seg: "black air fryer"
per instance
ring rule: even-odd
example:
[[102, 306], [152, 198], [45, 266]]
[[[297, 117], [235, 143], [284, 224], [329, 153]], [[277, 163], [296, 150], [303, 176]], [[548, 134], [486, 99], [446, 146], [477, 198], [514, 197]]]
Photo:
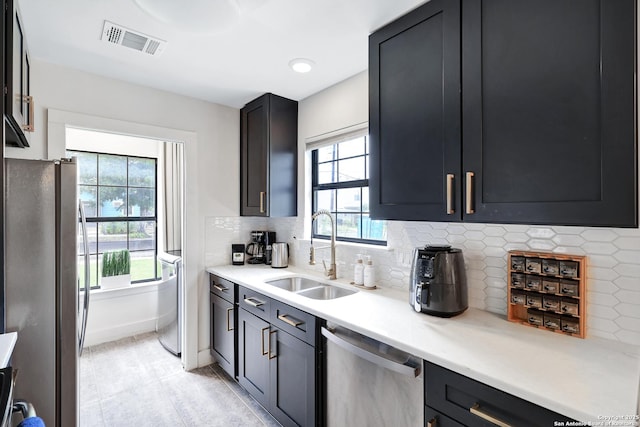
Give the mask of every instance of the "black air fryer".
[[410, 304], [416, 311], [440, 317], [450, 317], [460, 314], [468, 308], [468, 293], [466, 275], [462, 250], [448, 246], [429, 246], [414, 249], [414, 253], [410, 278]]

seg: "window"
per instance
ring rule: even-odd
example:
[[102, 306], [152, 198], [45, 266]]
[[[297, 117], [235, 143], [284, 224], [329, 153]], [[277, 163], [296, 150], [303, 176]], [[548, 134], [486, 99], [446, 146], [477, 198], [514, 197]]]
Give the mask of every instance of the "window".
[[157, 244], [156, 232], [157, 228], [156, 198], [157, 176], [156, 159], [128, 156], [76, 151], [69, 151], [67, 155], [77, 157], [78, 167], [78, 194], [84, 205], [87, 219], [89, 248], [91, 257], [90, 274], [91, 287], [98, 287], [98, 278], [101, 271], [102, 255], [105, 251], [128, 249], [131, 256], [131, 282], [143, 282], [158, 279]]
[[[336, 240], [386, 245], [386, 222], [381, 220], [370, 220], [369, 215], [369, 197], [368, 186], [369, 170], [368, 163], [369, 159], [368, 138], [364, 135], [346, 141], [312, 150], [312, 208], [313, 212], [323, 209], [330, 210], [336, 222]], [[321, 215], [314, 223], [312, 232], [314, 237], [329, 238], [331, 233], [329, 219]]]

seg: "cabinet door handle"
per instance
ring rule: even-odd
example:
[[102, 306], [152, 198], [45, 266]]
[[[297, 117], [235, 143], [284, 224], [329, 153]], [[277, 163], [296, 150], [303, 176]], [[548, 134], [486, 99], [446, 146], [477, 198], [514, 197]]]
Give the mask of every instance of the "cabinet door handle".
[[260, 193], [260, 213], [265, 213], [265, 200], [266, 192], [262, 191]]
[[[269, 353], [269, 347], [265, 352], [265, 343], [264, 336], [265, 336], [264, 332], [269, 330], [271, 328], [268, 326], [266, 327], [261, 329], [261, 352], [263, 356], [268, 355]], [[270, 337], [270, 334], [267, 335]]]
[[473, 184], [474, 172], [467, 172], [466, 175], [466, 213], [471, 214], [475, 213], [473, 206]]
[[[277, 329], [276, 331], [273, 331], [269, 332], [268, 344], [268, 348], [269, 360], [276, 358], [278, 356], [277, 353], [272, 354], [271, 349], [271, 343], [272, 339], [271, 338], [272, 334], [276, 334], [277, 333]], [[277, 351], [277, 347], [276, 345], [276, 349]]]
[[497, 426], [502, 427], [512, 427], [511, 425], [497, 418], [486, 413], [480, 409], [479, 403], [476, 403], [469, 409], [471, 413]]
[[428, 421], [427, 423], [427, 427], [437, 427], [437, 418], [435, 417]]
[[218, 284], [214, 284], [213, 287], [219, 291], [222, 292], [226, 292], [230, 288], [224, 287]]
[[28, 106], [28, 120], [27, 124], [23, 125], [22, 127], [24, 131], [30, 132], [34, 132], [34, 106], [33, 97], [29, 95], [24, 95], [23, 98], [23, 102], [25, 102]]
[[250, 298], [244, 298], [244, 302], [249, 305], [254, 307], [258, 307], [263, 305], [266, 303], [253, 297], [248, 297]]
[[233, 307], [227, 309], [227, 330], [228, 332], [233, 331], [233, 327], [231, 325], [230, 316], [229, 316], [233, 311]]
[[305, 323], [306, 322], [295, 320], [290, 319], [287, 314], [281, 314], [277, 316], [278, 319], [286, 323], [291, 326], [296, 327]]
[[455, 213], [453, 206], [453, 186], [454, 174], [447, 174], [446, 177], [446, 214], [450, 215]]

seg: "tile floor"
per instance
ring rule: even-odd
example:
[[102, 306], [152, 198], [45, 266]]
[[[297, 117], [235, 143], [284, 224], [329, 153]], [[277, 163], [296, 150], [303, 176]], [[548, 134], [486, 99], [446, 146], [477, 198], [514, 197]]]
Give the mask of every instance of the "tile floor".
[[276, 427], [280, 425], [216, 364], [187, 372], [183, 371], [179, 359], [162, 348], [153, 332], [86, 348], [80, 360], [80, 427], [136, 427], [259, 426]]

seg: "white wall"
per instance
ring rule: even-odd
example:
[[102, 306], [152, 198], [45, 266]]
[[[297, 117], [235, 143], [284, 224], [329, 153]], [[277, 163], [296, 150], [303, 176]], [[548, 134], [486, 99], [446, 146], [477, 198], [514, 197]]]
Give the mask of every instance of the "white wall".
[[[182, 360], [188, 370], [208, 362], [209, 330], [208, 284], [204, 272], [204, 218], [208, 216], [237, 216], [239, 212], [239, 111], [235, 109], [145, 87], [122, 82], [52, 64], [34, 60], [32, 64], [32, 91], [36, 102], [35, 119], [36, 131], [32, 136], [30, 149], [5, 148], [6, 157], [36, 158], [59, 157], [63, 151], [60, 135], [47, 135], [48, 108], [113, 120], [114, 125], [125, 123], [126, 133], [144, 136], [158, 128], [196, 135], [185, 145], [186, 227], [185, 269], [188, 311], [187, 316], [193, 316], [186, 333], [188, 360]], [[142, 135], [134, 129], [145, 129]]]

